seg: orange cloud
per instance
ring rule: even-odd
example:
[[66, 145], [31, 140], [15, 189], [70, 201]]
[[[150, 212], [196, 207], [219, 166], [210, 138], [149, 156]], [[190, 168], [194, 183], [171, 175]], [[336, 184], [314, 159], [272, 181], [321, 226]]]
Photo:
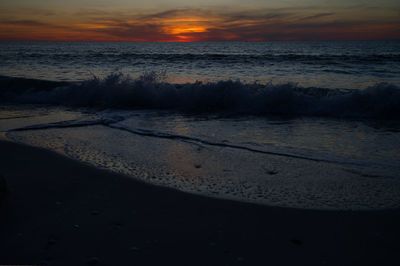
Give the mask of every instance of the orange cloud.
[[165, 42], [200, 41], [221, 41], [225, 40], [252, 41], [285, 40], [319, 40], [342, 39], [400, 39], [400, 26], [399, 19], [391, 19], [370, 21], [364, 18], [351, 17], [347, 18], [332, 12], [303, 13], [289, 10], [275, 10], [219, 13], [205, 10], [191, 9], [177, 9], [152, 14], [142, 15], [119, 14], [114, 16], [109, 13], [102, 15], [98, 12], [85, 14], [81, 12], [79, 16], [82, 20], [69, 18], [73, 23], [56, 21], [46, 22], [39, 19], [26, 18], [18, 20], [0, 20], [0, 40], [72, 41], [161, 41]]

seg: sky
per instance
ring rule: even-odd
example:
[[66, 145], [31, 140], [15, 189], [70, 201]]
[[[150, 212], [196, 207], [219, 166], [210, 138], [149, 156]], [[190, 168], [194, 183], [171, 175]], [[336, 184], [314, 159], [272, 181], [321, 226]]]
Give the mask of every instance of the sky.
[[400, 39], [400, 0], [247, 0], [205, 0], [199, 1], [187, 0], [39, 0], [0, 0], [0, 41], [154, 41], [163, 42], [186, 41], [264, 41], [287, 40], [355, 40]]

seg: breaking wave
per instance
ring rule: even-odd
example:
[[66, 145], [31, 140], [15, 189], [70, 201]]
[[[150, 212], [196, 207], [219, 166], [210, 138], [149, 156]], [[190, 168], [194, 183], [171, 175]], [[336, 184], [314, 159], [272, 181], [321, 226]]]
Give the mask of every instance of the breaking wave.
[[362, 90], [340, 89], [329, 89], [313, 87], [305, 88], [293, 83], [277, 84], [244, 83], [232, 80], [213, 82], [198, 82], [182, 84], [174, 84], [165, 82], [161, 75], [151, 72], [135, 78], [119, 73], [114, 73], [104, 78], [94, 77], [86, 81], [77, 83], [56, 82], [31, 79], [0, 77], [0, 102], [8, 103], [52, 104], [69, 106], [128, 109], [168, 109], [192, 113], [213, 112], [227, 112], [233, 114], [271, 115], [300, 115], [360, 118], [400, 119], [400, 88], [396, 85], [385, 83], [380, 83]]

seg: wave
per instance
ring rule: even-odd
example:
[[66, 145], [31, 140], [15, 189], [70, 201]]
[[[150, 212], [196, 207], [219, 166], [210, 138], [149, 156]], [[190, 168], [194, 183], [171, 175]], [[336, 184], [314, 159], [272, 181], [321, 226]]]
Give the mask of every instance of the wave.
[[[215, 63], [246, 62], [301, 62], [317, 64], [317, 63], [332, 64], [354, 63], [358, 64], [363, 63], [382, 63], [386, 64], [399, 62], [399, 54], [372, 54], [354, 55], [332, 54], [299, 54], [295, 53], [277, 54], [273, 53], [257, 54], [229, 54], [207, 53], [200, 54], [184, 53], [88, 53], [84, 54], [70, 53], [58, 53], [52, 54], [35, 52], [31, 53], [24, 52], [16, 55], [20, 57], [37, 60], [40, 59], [63, 60], [82, 60], [86, 61], [101, 60], [109, 60], [113, 61], [118, 60], [152, 60], [173, 62], [180, 61], [211, 61]], [[14, 60], [15, 54], [2, 54], [0, 59], [5, 60]]]
[[117, 123], [124, 120], [124, 118], [120, 116], [115, 116], [111, 117], [89, 120], [72, 120], [41, 124], [37, 124], [9, 130], [8, 133], [13, 132], [24, 131], [41, 130], [50, 129], [69, 128], [84, 127], [98, 125], [106, 126], [107, 127], [124, 131], [137, 135], [148, 137], [176, 140], [194, 144], [200, 144], [219, 147], [243, 150], [257, 153], [266, 154], [284, 157], [300, 159], [319, 162], [334, 163], [356, 165], [362, 165], [362, 163], [355, 160], [338, 161], [338, 160], [324, 158], [320, 158], [310, 155], [299, 155], [292, 152], [276, 151], [252, 148], [247, 146], [234, 144], [230, 144], [223, 142], [218, 142], [185, 135], [176, 134], [155, 130], [143, 129], [119, 124]]
[[94, 77], [86, 81], [71, 83], [4, 77], [0, 78], [0, 102], [12, 103], [47, 104], [70, 106], [127, 109], [167, 109], [193, 113], [226, 112], [233, 114], [270, 115], [289, 115], [324, 116], [346, 118], [363, 118], [400, 119], [400, 88], [396, 85], [385, 83], [380, 83], [362, 90], [340, 89], [330, 89], [313, 87], [305, 88], [292, 83], [276, 84], [243, 83], [239, 81], [198, 82], [182, 84], [173, 84], [164, 81], [163, 76], [150, 71], [135, 79], [120, 73], [114, 73], [104, 78]]

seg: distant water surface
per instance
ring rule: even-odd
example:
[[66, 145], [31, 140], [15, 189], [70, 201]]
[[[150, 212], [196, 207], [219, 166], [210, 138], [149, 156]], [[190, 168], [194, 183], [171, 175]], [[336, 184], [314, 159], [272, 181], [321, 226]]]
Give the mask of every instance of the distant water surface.
[[385, 82], [400, 85], [400, 41], [317, 41], [315, 42], [232, 42], [158, 43], [126, 43], [68, 42], [0, 42], [0, 75], [68, 81], [84, 80], [96, 75], [101, 77], [117, 71], [136, 77], [146, 71], [166, 72], [168, 82], [180, 83], [193, 82], [197, 80], [204, 81], [235, 80], [239, 79], [243, 82], [278, 83], [293, 82], [305, 87], [343, 88], [354, 89], [364, 88], [380, 82]]

